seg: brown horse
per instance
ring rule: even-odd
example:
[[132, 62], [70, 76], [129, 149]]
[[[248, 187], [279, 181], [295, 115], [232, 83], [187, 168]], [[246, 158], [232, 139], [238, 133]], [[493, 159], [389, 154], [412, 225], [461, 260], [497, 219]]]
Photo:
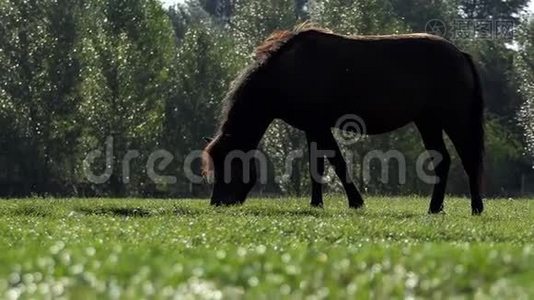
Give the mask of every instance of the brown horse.
[[[469, 178], [472, 214], [483, 213], [483, 203], [480, 193], [484, 149], [483, 104], [478, 73], [470, 56], [442, 38], [426, 34], [375, 36], [342, 36], [320, 29], [302, 28], [275, 33], [256, 49], [256, 62], [248, 67], [234, 83], [227, 97], [221, 124], [216, 136], [204, 150], [203, 169], [205, 174], [214, 177], [215, 183], [211, 200], [212, 205], [227, 205], [243, 203], [256, 181], [255, 164], [226, 159], [231, 152], [247, 153], [255, 150], [270, 123], [277, 118], [305, 132], [310, 145], [315, 144], [322, 150], [334, 151], [335, 155], [328, 158], [345, 188], [350, 208], [363, 207], [363, 199], [347, 173], [347, 166], [331, 131], [340, 117], [349, 114], [357, 115], [365, 124], [368, 135], [390, 132], [413, 122], [419, 130], [426, 149], [440, 153], [443, 159], [435, 168], [437, 182], [434, 187], [429, 212], [438, 213], [442, 211], [450, 160], [443, 138], [445, 132], [454, 144]], [[322, 206], [321, 181], [312, 176], [312, 206]], [[316, 166], [321, 176], [324, 171], [324, 157], [310, 156], [310, 165]]]

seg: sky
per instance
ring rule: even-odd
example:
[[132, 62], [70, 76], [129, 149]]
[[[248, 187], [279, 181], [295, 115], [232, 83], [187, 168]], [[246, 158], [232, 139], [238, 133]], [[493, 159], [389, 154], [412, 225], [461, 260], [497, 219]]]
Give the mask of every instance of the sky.
[[[184, 2], [184, 0], [162, 0], [165, 5], [165, 6], [169, 6], [175, 4], [175, 3]], [[532, 13], [534, 13], [534, 0], [531, 0], [529, 8], [529, 11]]]

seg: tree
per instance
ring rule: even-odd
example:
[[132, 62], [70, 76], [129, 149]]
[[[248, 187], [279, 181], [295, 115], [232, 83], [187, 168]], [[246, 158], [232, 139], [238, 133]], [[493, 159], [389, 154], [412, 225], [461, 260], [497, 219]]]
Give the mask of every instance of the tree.
[[[233, 41], [219, 29], [205, 20], [191, 25], [185, 35], [175, 59], [176, 63], [173, 73], [173, 84], [171, 92], [172, 96], [165, 102], [164, 143], [167, 148], [176, 149], [176, 167], [181, 171], [185, 159], [192, 151], [201, 149], [204, 143], [202, 139], [213, 135], [218, 124], [219, 112], [230, 81], [234, 78], [242, 64], [239, 57], [234, 54]], [[193, 191], [190, 184], [184, 177], [180, 177], [177, 191]], [[198, 172], [199, 166], [195, 164], [194, 169]]]
[[517, 76], [523, 101], [518, 115], [520, 124], [524, 131], [524, 135], [527, 146], [527, 151], [530, 155], [531, 158], [534, 158], [534, 58], [534, 19], [530, 18], [523, 21], [522, 25], [519, 29], [519, 36], [518, 40], [519, 44], [515, 66]]
[[360, 1], [352, 0], [348, 1], [342, 0], [309, 0], [308, 4], [309, 10], [310, 20], [334, 31], [341, 34], [353, 35], [358, 34], [392, 34], [405, 32], [407, 28], [402, 22], [396, 18], [392, 7], [389, 1], [385, 0], [376, 1], [368, 0]]
[[[451, 29], [455, 19], [507, 19], [516, 21], [527, 0], [499, 1], [347, 0], [271, 0], [267, 1], [191, 0], [164, 10], [158, 0], [42, 0], [7, 0], [0, 2], [0, 146], [0, 192], [4, 194], [89, 193], [123, 195], [169, 193], [189, 196], [195, 191], [184, 176], [179, 176], [178, 184], [171, 186], [152, 182], [145, 172], [147, 156], [160, 147], [173, 152], [174, 162], [161, 173], [180, 174], [187, 154], [203, 147], [202, 138], [213, 134], [218, 124], [218, 114], [229, 85], [241, 69], [253, 61], [254, 48], [274, 30], [290, 29], [308, 19], [341, 34], [379, 34], [424, 31], [429, 19], [443, 19]], [[534, 155], [533, 111], [532, 20], [524, 19], [516, 32], [517, 43], [504, 39], [461, 39], [451, 35], [446, 37], [476, 59], [480, 68], [487, 101], [487, 173], [492, 194], [515, 189], [522, 169], [528, 166], [521, 155], [524, 146], [520, 137], [524, 133], [530, 154]], [[269, 155], [274, 172], [267, 189], [303, 195], [309, 184], [306, 153], [294, 163], [292, 177], [283, 177], [287, 158], [293, 151], [306, 148], [304, 134], [277, 120], [267, 131], [261, 146]], [[413, 126], [385, 136], [365, 137], [347, 150], [357, 162], [371, 150], [399, 150], [405, 155], [409, 170], [413, 170], [416, 159], [423, 149], [418, 133]], [[82, 161], [90, 151], [102, 148], [112, 136], [115, 160], [111, 166], [114, 172], [107, 185], [87, 185]], [[415, 172], [407, 173], [407, 184], [385, 184], [375, 180], [362, 186], [368, 193], [425, 192], [429, 187], [418, 182]], [[452, 158], [450, 191], [457, 193], [466, 191], [459, 160]], [[138, 150], [140, 157], [131, 159], [131, 174], [122, 173], [123, 157], [130, 150]], [[103, 156], [90, 167], [97, 173], [107, 167]], [[372, 163], [371, 178], [379, 178], [382, 170]], [[335, 191], [340, 187], [331, 179], [328, 187]], [[362, 167], [356, 163], [357, 178], [361, 177]], [[330, 169], [328, 179], [335, 177]]]
[[464, 17], [472, 19], [509, 19], [518, 20], [517, 16], [527, 7], [529, 0], [512, 0], [508, 1], [496, 0], [475, 1], [471, 0], [460, 0], [458, 4], [461, 11]]
[[450, 26], [458, 15], [458, 0], [451, 1], [449, 0], [436, 0], [432, 1], [424, 0], [390, 0], [394, 13], [414, 32], [424, 32], [429, 31], [429, 25], [431, 25], [431, 21], [443, 22], [449, 30], [450, 35]]
[[[165, 12], [156, 0], [135, 1], [117, 0], [94, 0], [93, 5], [84, 7], [84, 31], [79, 46], [79, 50], [84, 60], [83, 77], [81, 92], [82, 96], [80, 104], [85, 126], [84, 147], [87, 151], [97, 148], [102, 148], [108, 138], [112, 136], [115, 156], [113, 172], [109, 185], [112, 194], [121, 195], [138, 191], [149, 191], [150, 182], [147, 178], [143, 165], [151, 151], [159, 148], [162, 132], [164, 102], [170, 97], [170, 67], [175, 56], [175, 39], [171, 24]], [[129, 186], [122, 180], [125, 174], [121, 174], [122, 166], [122, 158], [129, 150], [139, 150], [141, 157], [131, 162], [135, 172], [131, 172], [131, 178], [126, 178]]]
[[[516, 121], [517, 112], [521, 106], [522, 100], [519, 83], [515, 74], [514, 62], [517, 58], [517, 52], [512, 42], [517, 38], [517, 31], [518, 17], [529, 2], [525, 0], [507, 1], [490, 1], [459, 1], [459, 18], [474, 26], [480, 20], [491, 23], [491, 37], [485, 38], [478, 33], [470, 38], [458, 38], [452, 39], [456, 44], [475, 58], [480, 71], [486, 106], [486, 123], [487, 161], [486, 165], [487, 189], [488, 194], [501, 194], [505, 191], [515, 190], [520, 184], [522, 173], [528, 166], [518, 153], [522, 152], [525, 146], [520, 139], [521, 128]], [[512, 30], [508, 36], [503, 34], [506, 27], [502, 27], [501, 21]]]
[[38, 193], [57, 192], [66, 188], [59, 185], [72, 181], [73, 171], [71, 156], [64, 156], [65, 151], [76, 151], [76, 138], [80, 129], [77, 123], [72, 121], [77, 112], [75, 91], [79, 83], [79, 64], [74, 51], [76, 40], [76, 23], [81, 5], [79, 1], [6, 1], [0, 6], [2, 18], [0, 45], [0, 68], [3, 99], [6, 108], [12, 111], [10, 117], [6, 110], [3, 119], [8, 125], [7, 149], [9, 160], [21, 170], [21, 177], [24, 178], [23, 193], [34, 192]]

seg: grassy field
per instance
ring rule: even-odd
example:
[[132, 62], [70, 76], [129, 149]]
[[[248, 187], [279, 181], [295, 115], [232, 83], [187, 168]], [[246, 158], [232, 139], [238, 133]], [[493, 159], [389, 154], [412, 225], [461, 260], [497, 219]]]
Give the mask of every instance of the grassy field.
[[502, 200], [488, 201], [486, 214], [481, 217], [471, 217], [469, 201], [462, 199], [446, 199], [447, 215], [431, 216], [425, 214], [429, 200], [418, 198], [375, 198], [367, 200], [367, 207], [360, 211], [350, 211], [342, 197], [329, 197], [324, 210], [309, 208], [305, 199], [251, 200], [241, 207], [227, 208], [211, 208], [205, 200], [0, 200], [0, 298], [46, 298], [65, 297], [74, 299], [131, 298], [182, 298], [187, 295], [192, 299], [244, 298], [251, 299], [302, 298], [406, 298], [448, 297], [512, 299], [534, 297], [534, 208], [527, 200]]

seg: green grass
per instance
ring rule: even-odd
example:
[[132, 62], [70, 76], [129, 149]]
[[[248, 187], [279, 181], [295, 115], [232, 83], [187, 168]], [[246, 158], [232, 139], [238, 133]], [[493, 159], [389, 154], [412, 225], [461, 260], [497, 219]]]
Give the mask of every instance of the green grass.
[[370, 198], [364, 211], [350, 211], [342, 197], [329, 197], [324, 210], [310, 208], [305, 199], [251, 200], [241, 207], [211, 208], [205, 200], [0, 200], [0, 297], [93, 299], [110, 298], [130, 299], [135, 298], [210, 298], [250, 299], [305, 298], [313, 299], [328, 298], [377, 299], [402, 298], [480, 298], [513, 299], [534, 297], [534, 210], [527, 200], [510, 200], [488, 201], [486, 213], [480, 217], [471, 217], [469, 201], [462, 199], [446, 199], [447, 215], [430, 216], [426, 214], [428, 200], [420, 198]]

